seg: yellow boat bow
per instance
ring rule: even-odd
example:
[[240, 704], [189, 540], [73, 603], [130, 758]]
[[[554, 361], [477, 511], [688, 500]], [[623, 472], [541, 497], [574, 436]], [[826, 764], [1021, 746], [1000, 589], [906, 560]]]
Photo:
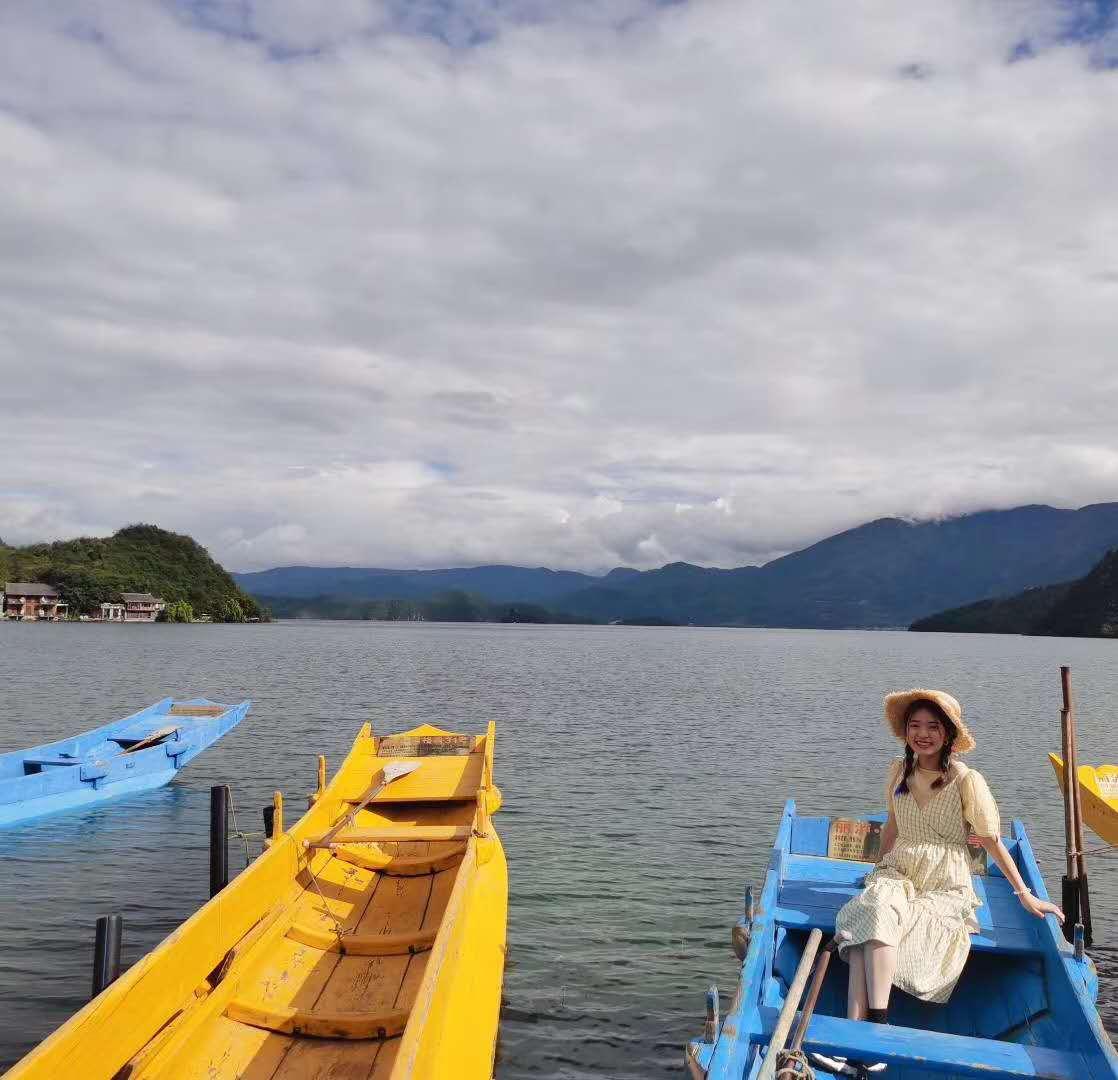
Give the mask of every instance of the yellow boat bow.
[[376, 738], [366, 724], [329, 786], [320, 760], [319, 786], [304, 817], [285, 832], [280, 799], [274, 835], [265, 853], [155, 949], [10, 1070], [7, 1080], [155, 1080], [309, 1080], [328, 1077], [352, 1080], [488, 1080], [492, 1077], [505, 953], [508, 881], [504, 851], [489, 818], [502, 801], [492, 778], [494, 733], [492, 722], [485, 736], [457, 735], [426, 725], [396, 736]]
[[[1108, 765], [1096, 767], [1081, 765], [1078, 769], [1079, 788], [1083, 821], [1111, 846], [1118, 847], [1118, 766]], [[1059, 755], [1050, 752], [1049, 757], [1062, 790], [1066, 787], [1065, 763]]]

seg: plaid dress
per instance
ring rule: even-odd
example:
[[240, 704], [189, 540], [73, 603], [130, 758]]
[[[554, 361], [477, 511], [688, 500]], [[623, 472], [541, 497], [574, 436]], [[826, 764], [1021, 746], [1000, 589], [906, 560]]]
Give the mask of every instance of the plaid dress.
[[981, 903], [973, 889], [966, 840], [971, 829], [981, 836], [996, 836], [1001, 829], [997, 808], [982, 775], [960, 764], [953, 765], [947, 782], [921, 807], [911, 793], [893, 796], [904, 764], [897, 761], [890, 772], [889, 802], [899, 829], [894, 849], [884, 856], [867, 879], [864, 891], [844, 905], [837, 915], [836, 930], [851, 935], [839, 950], [844, 957], [847, 949], [872, 940], [898, 947], [894, 986], [919, 999], [939, 1003], [947, 1002], [960, 976], [970, 950], [970, 934], [978, 930], [975, 912]]

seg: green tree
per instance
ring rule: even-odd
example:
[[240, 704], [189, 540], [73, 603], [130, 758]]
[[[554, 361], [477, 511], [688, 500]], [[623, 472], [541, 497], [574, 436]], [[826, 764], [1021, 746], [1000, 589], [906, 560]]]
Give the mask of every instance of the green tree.
[[164, 610], [158, 617], [158, 621], [173, 623], [189, 623], [193, 621], [194, 616], [192, 605], [185, 600], [169, 602]]
[[243, 623], [246, 617], [242, 608], [237, 599], [229, 597], [225, 599], [220, 606], [220, 620], [227, 623]]

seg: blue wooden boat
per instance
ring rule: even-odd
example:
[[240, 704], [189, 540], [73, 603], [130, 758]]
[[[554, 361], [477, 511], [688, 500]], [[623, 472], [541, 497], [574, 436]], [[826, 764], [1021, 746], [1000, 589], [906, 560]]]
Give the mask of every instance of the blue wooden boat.
[[[1026, 913], [996, 865], [974, 877], [975, 889], [985, 905], [977, 912], [981, 927], [961, 979], [947, 1005], [931, 1005], [894, 990], [887, 1025], [845, 1020], [847, 965], [836, 959], [829, 967], [802, 1049], [855, 1063], [886, 1063], [885, 1071], [867, 1074], [893, 1080], [943, 1080], [943, 1076], [992, 1080], [1042, 1077], [1051, 1080], [1117, 1080], [1118, 1059], [1095, 1006], [1099, 982], [1091, 958], [1066, 943], [1054, 916], [1038, 919]], [[743, 959], [739, 985], [727, 1015], [719, 1022], [716, 991], [708, 995], [708, 1024], [703, 1037], [688, 1044], [685, 1061], [690, 1075], [715, 1080], [756, 1080], [810, 932], [819, 927], [826, 942], [834, 933], [835, 915], [872, 868], [860, 841], [883, 816], [852, 822], [798, 816], [791, 800], [785, 807], [759, 903], [747, 891], [746, 914], [734, 929], [735, 949]], [[1024, 879], [1038, 897], [1048, 896], [1023, 825], [1015, 820], [1010, 838], [1003, 838]], [[841, 1075], [815, 1063], [815, 1077], [824, 1080]]]
[[151, 789], [165, 784], [190, 761], [240, 722], [252, 703], [247, 700], [235, 705], [223, 705], [201, 699], [177, 702], [168, 697], [135, 714], [68, 739], [0, 755], [0, 827], [55, 812], [98, 803], [117, 796]]

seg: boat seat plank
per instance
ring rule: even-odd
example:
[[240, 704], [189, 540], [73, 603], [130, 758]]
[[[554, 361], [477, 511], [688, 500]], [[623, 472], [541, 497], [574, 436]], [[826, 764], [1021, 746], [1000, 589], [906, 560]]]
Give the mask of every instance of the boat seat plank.
[[[833, 1017], [816, 1015], [810, 1022], [804, 1044], [809, 1050], [861, 1060], [883, 1061], [891, 1065], [909, 1065], [943, 1075], [979, 1075], [986, 1080], [1027, 1080], [1032, 1077], [1050, 1080], [1080, 1080], [1090, 1074], [1082, 1054], [1027, 1045], [886, 1025], [875, 1025]], [[778, 1012], [774, 1009], [765, 1009], [764, 1027], [771, 1034]]]
[[[327, 846], [333, 847], [350, 844], [419, 841], [453, 841], [468, 840], [472, 833], [472, 826], [451, 826], [409, 825], [405, 824], [398, 826], [383, 826], [364, 828], [354, 828], [338, 833]], [[318, 842], [310, 841], [308, 847], [320, 846]]]
[[83, 759], [74, 757], [54, 756], [43, 756], [39, 757], [29, 756], [22, 759], [27, 764], [45, 766], [75, 766], [83, 763]]
[[295, 923], [287, 930], [287, 937], [321, 951], [333, 951], [355, 956], [376, 956], [405, 955], [429, 950], [433, 943], [436, 930], [424, 930], [391, 935], [383, 934], [342, 934], [340, 938], [332, 924], [326, 929], [304, 923]]
[[283, 936], [279, 936], [239, 984], [238, 997], [265, 1010], [302, 1009], [312, 1008], [329, 979], [340, 958], [337, 953], [324, 953]]
[[[372, 800], [373, 804], [411, 802], [473, 800], [481, 784], [484, 756], [479, 754], [457, 757], [423, 757], [417, 770], [391, 783]], [[350, 803], [359, 803], [366, 797], [367, 791], [352, 790], [343, 795], [343, 800]]]
[[246, 998], [235, 998], [226, 1007], [225, 1016], [240, 1023], [283, 1034], [321, 1038], [356, 1040], [385, 1038], [400, 1034], [406, 1025], [408, 1013], [402, 1010], [371, 1011], [332, 1011], [318, 1008], [308, 1009], [268, 1005]]
[[[971, 936], [971, 950], [977, 952], [1014, 954], [1019, 955], [1042, 955], [1044, 951], [1035, 934], [1012, 928], [993, 928]], [[796, 903], [788, 903], [782, 899], [775, 913], [775, 923], [789, 928], [809, 930], [817, 928], [827, 933], [834, 933], [836, 909], [832, 907], [812, 907]]]
[[460, 862], [465, 850], [465, 844], [456, 844], [425, 854], [412, 856], [388, 853], [373, 847], [341, 847], [333, 849], [336, 858], [356, 866], [375, 871], [388, 876], [416, 876], [432, 874], [451, 867]]

